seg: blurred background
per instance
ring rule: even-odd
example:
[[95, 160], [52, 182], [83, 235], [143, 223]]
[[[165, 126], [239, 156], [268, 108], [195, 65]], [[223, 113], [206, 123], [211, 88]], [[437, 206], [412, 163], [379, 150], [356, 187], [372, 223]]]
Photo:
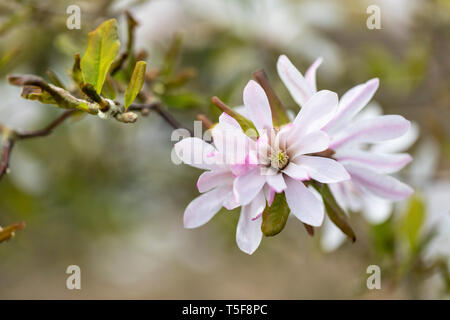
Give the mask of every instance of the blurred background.
[[[198, 193], [194, 184], [201, 170], [170, 162], [172, 129], [155, 113], [142, 117], [133, 126], [89, 116], [73, 118], [62, 125], [50, 136], [18, 142], [11, 157], [10, 173], [0, 181], [0, 225], [5, 226], [24, 220], [27, 226], [11, 240], [0, 244], [0, 299], [62, 298], [67, 299], [229, 299], [378, 299], [449, 298], [450, 213], [450, 0], [359, 0], [333, 1], [255, 0], [45, 1], [12, 1], [0, 0], [0, 124], [19, 130], [38, 129], [59, 115], [62, 110], [20, 98], [21, 89], [7, 84], [6, 74], [27, 73], [43, 76], [49, 67], [67, 84], [74, 53], [84, 53], [88, 33], [108, 18], [118, 18], [125, 45], [126, 25], [124, 10], [129, 10], [138, 23], [134, 46], [137, 51], [145, 50], [150, 73], [167, 64], [167, 52], [175, 52], [173, 59], [176, 69], [196, 76], [178, 88], [160, 93], [165, 109], [190, 129], [198, 112], [216, 121], [219, 113], [210, 106], [210, 97], [215, 94], [232, 106], [242, 105], [242, 90], [254, 70], [264, 68], [282, 100], [294, 113], [299, 110], [276, 74], [276, 59], [285, 53], [303, 73], [319, 55], [325, 59], [318, 72], [318, 87], [335, 91], [340, 95], [352, 87], [374, 77], [380, 77], [380, 86], [373, 100], [386, 114], [400, 114], [415, 123], [418, 134], [409, 150], [415, 161], [400, 173], [401, 179], [414, 186], [416, 193], [412, 198], [395, 206], [389, 219], [376, 225], [370, 224], [358, 213], [351, 214], [350, 221], [357, 236], [356, 243], [345, 242], [338, 248], [323, 248], [321, 229], [311, 238], [298, 220], [290, 218], [284, 231], [276, 237], [264, 238], [259, 249], [251, 256], [241, 252], [234, 241], [238, 212], [222, 211], [203, 227], [192, 230], [183, 229], [183, 213], [186, 206]], [[80, 266], [82, 290], [66, 290], [66, 267], [73, 264]], [[382, 290], [368, 290], [366, 268], [374, 263], [382, 268]], [[68, 30], [66, 7], [74, 4], [81, 8], [81, 29]], [[381, 29], [369, 30], [366, 25], [369, 5], [378, 5], [381, 15]], [[162, 91], [155, 85], [154, 92]]]

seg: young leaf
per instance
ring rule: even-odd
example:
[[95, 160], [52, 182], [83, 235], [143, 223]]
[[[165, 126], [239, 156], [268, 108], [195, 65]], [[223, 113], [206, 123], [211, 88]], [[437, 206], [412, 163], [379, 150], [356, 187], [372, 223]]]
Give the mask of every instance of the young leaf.
[[127, 110], [128, 106], [132, 103], [140, 91], [144, 83], [145, 77], [146, 66], [146, 62], [142, 61], [140, 61], [136, 63], [134, 70], [127, 88], [125, 94], [125, 110]]
[[266, 206], [262, 216], [263, 222], [262, 220], [261, 230], [265, 236], [273, 236], [277, 234], [282, 231], [285, 226], [290, 211], [288, 206], [286, 200], [284, 193], [277, 193], [271, 206]]
[[117, 23], [114, 18], [103, 23], [95, 30], [89, 33], [88, 44], [86, 51], [81, 60], [81, 66], [84, 82], [92, 85], [98, 94], [100, 94], [108, 71], [111, 65], [115, 59], [118, 53], [120, 45], [117, 27]]

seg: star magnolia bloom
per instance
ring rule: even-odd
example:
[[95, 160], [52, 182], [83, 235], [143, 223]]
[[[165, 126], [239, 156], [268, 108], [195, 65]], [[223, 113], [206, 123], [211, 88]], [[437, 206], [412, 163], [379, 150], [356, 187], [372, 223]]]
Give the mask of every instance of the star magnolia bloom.
[[[186, 138], [175, 145], [175, 151], [178, 157], [185, 163], [197, 168], [208, 170], [200, 175], [196, 186], [202, 194], [191, 202], [184, 211], [184, 228], [195, 228], [205, 224], [223, 207], [230, 210], [240, 206], [233, 192], [233, 183], [237, 175], [250, 166], [248, 154], [250, 149], [254, 149], [255, 142], [244, 134], [236, 120], [224, 113], [219, 117], [219, 122], [212, 131], [212, 135], [214, 143], [210, 144], [198, 138]], [[262, 238], [261, 225], [262, 219], [257, 220], [251, 219], [264, 210], [267, 201], [272, 201], [268, 186], [262, 190], [261, 196], [247, 202], [242, 206], [236, 234], [236, 240], [239, 248], [250, 255], [257, 249]], [[240, 143], [240, 151], [232, 154], [230, 146], [236, 146], [236, 142]]]
[[[251, 164], [235, 179], [233, 188], [236, 199], [240, 204], [244, 205], [259, 198], [263, 199], [264, 188], [270, 187], [271, 194], [284, 192], [289, 208], [294, 215], [303, 222], [312, 226], [319, 226], [323, 223], [324, 213], [323, 202], [310, 190], [304, 185], [303, 181], [313, 179], [325, 183], [331, 183], [347, 180], [351, 178], [341, 164], [334, 160], [323, 157], [308, 155], [314, 153], [321, 152], [328, 149], [330, 140], [327, 134], [321, 130], [333, 117], [337, 107], [338, 99], [336, 94], [330, 91], [321, 91], [314, 94], [297, 116], [293, 122], [278, 129], [273, 127], [271, 109], [265, 93], [261, 86], [254, 81], [250, 81], [244, 90], [244, 102], [246, 113], [255, 125], [259, 135], [256, 145], [256, 152], [257, 164]], [[261, 219], [262, 209], [253, 219]]]
[[[382, 149], [378, 146], [405, 135], [410, 127], [410, 122], [398, 115], [381, 115], [370, 117], [357, 117], [358, 113], [365, 107], [372, 98], [380, 82], [375, 78], [357, 86], [346, 92], [341, 98], [335, 116], [323, 129], [331, 138], [330, 149], [336, 153], [332, 156], [344, 166], [351, 176], [351, 181], [329, 185], [331, 190], [336, 199], [344, 208], [352, 210], [357, 207], [362, 208], [361, 199], [372, 199], [372, 204], [380, 203], [384, 200], [395, 201], [404, 199], [414, 193], [412, 188], [389, 175], [400, 170], [412, 160], [411, 155], [404, 153], [391, 153], [376, 151]], [[306, 72], [305, 77], [299, 72], [286, 56], [280, 56], [277, 65], [278, 73], [294, 100], [301, 106], [305, 106], [317, 91], [316, 84], [316, 72], [322, 61], [321, 57], [317, 59]], [[388, 217], [384, 215], [383, 217], [373, 217], [374, 222], [382, 222]]]

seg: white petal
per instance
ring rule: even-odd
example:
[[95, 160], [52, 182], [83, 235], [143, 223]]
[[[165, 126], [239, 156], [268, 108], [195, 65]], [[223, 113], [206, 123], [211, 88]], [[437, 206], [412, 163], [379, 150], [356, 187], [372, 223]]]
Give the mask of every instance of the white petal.
[[376, 78], [370, 80], [363, 84], [357, 86], [351, 89], [343, 95], [339, 104], [338, 112], [333, 120], [326, 126], [325, 130], [328, 132], [335, 132], [347, 124], [361, 109], [365, 107], [370, 100], [371, 100], [379, 85], [379, 80]]
[[350, 176], [342, 165], [338, 162], [332, 159], [316, 156], [300, 156], [295, 159], [295, 163], [303, 168], [307, 171], [311, 178], [320, 182], [325, 183], [332, 183], [344, 181], [350, 179]]
[[312, 89], [307, 82], [303, 76], [285, 55], [281, 55], [277, 62], [277, 70], [280, 77], [285, 86], [286, 86], [292, 97], [302, 108], [314, 93]]
[[197, 187], [199, 192], [203, 193], [212, 189], [218, 186], [228, 185], [232, 185], [233, 180], [233, 176], [229, 170], [215, 170], [211, 171], [208, 171], [201, 174], [197, 182]]
[[248, 205], [242, 207], [236, 232], [236, 241], [239, 248], [244, 252], [248, 254], [252, 254], [258, 247], [262, 239], [263, 234], [261, 230], [262, 218], [259, 218], [255, 220], [252, 220], [252, 211], [250, 207], [252, 205]]
[[377, 173], [369, 169], [351, 164], [347, 164], [346, 168], [350, 174], [353, 182], [368, 191], [382, 198], [393, 200], [401, 200], [406, 198], [414, 192], [412, 188], [396, 179], [390, 176]]
[[279, 172], [273, 175], [267, 175], [266, 178], [267, 184], [278, 193], [282, 192], [286, 187], [286, 186], [282, 173]]
[[250, 204], [248, 204], [250, 217], [253, 221], [254, 220], [262, 216], [264, 210], [266, 206], [266, 201], [265, 196], [263, 190], [261, 190]]
[[263, 174], [262, 176], [260, 168], [256, 168], [243, 175], [239, 176], [234, 180], [233, 187], [233, 191], [237, 202], [242, 205], [246, 205], [252, 201], [259, 192], [260, 192], [266, 181], [266, 178]]
[[317, 91], [316, 80], [316, 74], [317, 68], [321, 65], [323, 60], [322, 57], [320, 57], [315, 60], [315, 61], [306, 72], [305, 75], [305, 77], [306, 81], [313, 92], [316, 92]]
[[392, 212], [393, 207], [393, 203], [392, 201], [380, 198], [373, 195], [366, 194], [363, 199], [364, 201], [362, 212], [365, 217], [369, 223], [374, 224], [380, 224], [386, 221], [390, 216]]
[[175, 144], [175, 152], [180, 159], [185, 163], [194, 167], [202, 169], [212, 169], [216, 167], [214, 154], [215, 154], [216, 150], [213, 146], [198, 138], [192, 137], [188, 137]]
[[234, 118], [227, 114], [228, 113], [223, 112], [219, 118], [219, 123], [221, 124], [225, 124], [232, 127], [237, 129], [241, 129], [241, 128], [238, 122]]
[[358, 143], [374, 143], [393, 139], [399, 137], [407, 132], [410, 126], [410, 122], [401, 116], [397, 115], [385, 115], [356, 122], [342, 131], [333, 138], [330, 147], [335, 150], [344, 146], [352, 145]]
[[324, 216], [324, 205], [303, 183], [287, 177], [286, 178], [287, 189], [285, 191], [286, 199], [289, 207], [292, 213], [301, 221], [312, 226], [319, 226], [322, 224]]
[[338, 161], [344, 165], [348, 163], [353, 163], [373, 170], [378, 173], [393, 173], [398, 171], [412, 161], [412, 157], [408, 154], [404, 153], [391, 154], [377, 153], [367, 151], [359, 150], [350, 150], [343, 149], [345, 150], [338, 151], [334, 156]]
[[222, 203], [227, 192], [222, 188], [217, 188], [203, 194], [191, 201], [185, 210], [184, 215], [184, 228], [195, 228], [201, 226], [211, 220], [214, 215], [219, 211], [222, 206]]
[[244, 89], [243, 98], [247, 111], [258, 132], [261, 134], [265, 131], [269, 130], [273, 128], [271, 111], [268, 99], [263, 89], [256, 81], [250, 80]]
[[290, 162], [282, 171], [283, 173], [288, 175], [289, 176], [294, 179], [303, 181], [311, 179], [307, 171], [302, 167], [292, 162]]
[[239, 129], [226, 123], [219, 123], [212, 129], [212, 133], [214, 144], [217, 149], [222, 156], [223, 154], [223, 163], [228, 165], [239, 164], [244, 164], [247, 156], [251, 150], [255, 149], [255, 142], [251, 139], [239, 128]]
[[341, 246], [344, 242], [347, 236], [328, 218], [326, 218], [323, 225], [322, 230], [320, 241], [322, 250], [326, 252], [331, 252], [335, 250]]
[[267, 185], [266, 184], [263, 188], [264, 195], [268, 205], [271, 206], [274, 200], [275, 195], [275, 191], [272, 189]]
[[292, 144], [302, 137], [311, 132], [321, 130], [334, 116], [338, 102], [338, 97], [336, 93], [327, 90], [323, 90], [314, 94], [302, 108], [293, 122], [294, 126], [291, 131], [289, 138], [289, 144]]
[[295, 159], [296, 156], [311, 153], [320, 152], [325, 150], [329, 147], [330, 141], [330, 137], [323, 131], [315, 131], [310, 133], [304, 137], [300, 139], [292, 145], [289, 146], [288, 150], [292, 155], [292, 159]]
[[418, 140], [419, 134], [419, 127], [417, 123], [411, 122], [410, 129], [403, 135], [397, 138], [377, 144], [374, 144], [371, 148], [372, 151], [386, 153], [403, 152], [407, 150]]

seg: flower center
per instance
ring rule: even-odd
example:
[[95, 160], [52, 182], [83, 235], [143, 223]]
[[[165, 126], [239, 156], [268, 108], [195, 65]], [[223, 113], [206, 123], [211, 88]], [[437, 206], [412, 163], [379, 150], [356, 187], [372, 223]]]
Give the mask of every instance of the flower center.
[[285, 168], [287, 165], [289, 161], [289, 156], [283, 151], [278, 149], [276, 152], [272, 152], [270, 155], [269, 160], [270, 158], [270, 163], [271, 167], [277, 170], [281, 170]]

